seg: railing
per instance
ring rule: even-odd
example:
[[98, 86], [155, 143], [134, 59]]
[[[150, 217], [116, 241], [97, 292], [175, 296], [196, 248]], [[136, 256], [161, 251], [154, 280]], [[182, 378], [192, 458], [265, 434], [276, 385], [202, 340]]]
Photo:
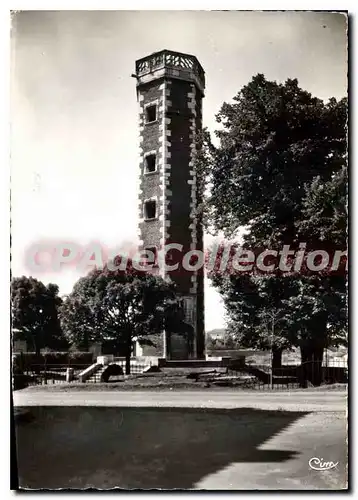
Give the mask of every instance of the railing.
[[[259, 365], [260, 364], [250, 365], [233, 360], [229, 363], [224, 359], [221, 364], [227, 375], [222, 380], [218, 380], [216, 385], [231, 386], [243, 389], [266, 390], [286, 390], [307, 387], [320, 384], [346, 384], [348, 380], [348, 367], [347, 362], [343, 360], [339, 361], [335, 360], [334, 366], [322, 366], [317, 362], [310, 362], [299, 365], [284, 365], [271, 371], [271, 366], [267, 364]], [[68, 366], [51, 364], [51, 366], [32, 364], [24, 369], [22, 373], [13, 373], [13, 389], [20, 389], [30, 385], [46, 385], [66, 383]], [[141, 374], [151, 367], [151, 362], [139, 362], [131, 359], [131, 375]], [[79, 375], [83, 370], [83, 365], [71, 365], [72, 375], [72, 382], [79, 382]], [[119, 365], [125, 374], [125, 359], [117, 358], [114, 363]], [[191, 362], [188, 369], [201, 368]], [[166, 367], [170, 368], [170, 361]], [[211, 362], [208, 366], [212, 367]]]
[[[49, 367], [43, 364], [31, 364], [24, 369], [22, 373], [13, 373], [13, 389], [19, 389], [24, 388], [27, 386], [62, 384], [70, 382], [86, 382], [86, 379], [91, 377], [96, 370], [92, 368], [97, 364], [92, 365], [85, 370], [89, 371], [86, 378], [82, 378], [84, 370], [83, 365], [71, 365], [70, 367], [62, 365], [55, 365], [53, 364]], [[151, 363], [141, 363], [133, 360], [130, 364], [131, 366], [131, 374], [135, 375], [142, 374], [146, 369], [150, 368]], [[125, 374], [125, 360], [119, 360], [114, 363], [119, 365]], [[68, 380], [67, 371], [69, 367], [72, 371], [70, 380]]]
[[14, 389], [19, 389], [27, 386], [40, 385], [57, 384], [66, 383], [67, 379], [67, 371], [69, 367], [72, 371], [72, 381], [78, 382], [78, 376], [83, 370], [83, 365], [79, 365], [73, 364], [69, 366], [63, 365], [64, 364], [58, 365], [51, 364], [50, 366], [34, 364], [32, 364], [25, 367], [22, 373], [13, 373], [13, 385]]
[[165, 50], [157, 53], [152, 54], [136, 62], [136, 72], [137, 76], [141, 76], [160, 68], [164, 67], [168, 67], [180, 69], [188, 71], [193, 71], [198, 76], [204, 88], [205, 84], [205, 73], [195, 56]]
[[325, 366], [318, 362], [308, 362], [298, 365], [284, 365], [273, 369], [271, 374], [271, 366], [267, 364], [262, 365], [256, 364], [246, 364], [239, 366], [232, 365], [228, 367], [228, 374], [239, 376], [245, 374], [251, 377], [246, 379], [245, 383], [247, 388], [264, 390], [279, 389], [283, 390], [309, 387], [315, 385], [344, 384], [348, 383], [348, 369], [347, 362], [343, 360], [335, 362], [334, 366]]
[[[130, 364], [131, 370], [131, 374], [140, 374], [142, 373], [151, 366], [151, 363], [142, 363], [134, 361], [131, 361]], [[126, 366], [125, 360], [114, 361], [117, 365], [121, 366], [124, 374], [125, 372], [125, 364]]]
[[97, 362], [95, 363], [94, 363], [90, 366], [78, 374], [78, 380], [81, 382], [85, 382], [100, 369], [103, 365]]

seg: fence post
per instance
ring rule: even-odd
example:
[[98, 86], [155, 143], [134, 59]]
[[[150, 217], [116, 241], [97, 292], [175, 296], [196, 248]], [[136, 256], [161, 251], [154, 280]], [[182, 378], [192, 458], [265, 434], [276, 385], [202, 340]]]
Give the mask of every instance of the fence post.
[[66, 382], [68, 383], [72, 381], [73, 379], [73, 368], [69, 367], [68, 367], [66, 371]]
[[45, 362], [44, 367], [44, 385], [47, 385], [47, 370], [46, 372], [47, 364], [47, 357], [45, 353], [44, 358]]
[[271, 391], [273, 388], [273, 345], [274, 339], [275, 323], [275, 319], [273, 314], [272, 313], [271, 332], [271, 338], [270, 345], [271, 343], [270, 354], [270, 385]]

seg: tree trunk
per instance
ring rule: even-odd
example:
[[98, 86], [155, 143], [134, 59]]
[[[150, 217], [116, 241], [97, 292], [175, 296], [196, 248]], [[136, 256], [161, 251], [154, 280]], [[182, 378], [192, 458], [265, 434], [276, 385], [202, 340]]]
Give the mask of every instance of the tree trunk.
[[316, 346], [309, 345], [305, 346], [301, 346], [301, 358], [300, 381], [300, 385], [306, 388], [308, 380], [313, 386], [319, 386], [322, 381], [322, 363], [324, 350], [323, 346]]
[[126, 375], [130, 375], [131, 371], [130, 360], [131, 360], [132, 348], [132, 340], [131, 336], [129, 336], [129, 340], [127, 341], [125, 355], [125, 371]]
[[131, 354], [127, 352], [126, 354], [125, 367], [125, 371], [126, 375], [130, 375], [131, 370], [130, 363]]
[[40, 348], [38, 344], [37, 340], [34, 334], [32, 333], [30, 333], [31, 340], [32, 346], [32, 347], [37, 357], [40, 353]]
[[282, 354], [283, 350], [281, 349], [277, 349], [277, 348], [272, 350], [272, 370], [274, 370], [278, 368], [281, 368], [282, 364]]
[[35, 353], [37, 357], [39, 357], [41, 353], [41, 351], [40, 353], [41, 349], [39, 343], [38, 344], [35, 340], [34, 345]]
[[89, 350], [89, 342], [88, 335], [85, 335], [84, 338], [83, 343], [83, 347], [86, 352], [90, 351]]
[[171, 347], [171, 332], [170, 332], [167, 330], [165, 330], [166, 340], [166, 350], [165, 357], [166, 359], [170, 359]]

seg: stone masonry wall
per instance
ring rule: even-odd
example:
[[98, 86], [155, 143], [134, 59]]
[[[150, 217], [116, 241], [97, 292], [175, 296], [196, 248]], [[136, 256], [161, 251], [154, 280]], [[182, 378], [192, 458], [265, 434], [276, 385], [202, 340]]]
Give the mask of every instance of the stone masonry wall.
[[[162, 223], [164, 215], [163, 206], [163, 188], [161, 180], [164, 174], [163, 155], [161, 147], [161, 139], [162, 135], [161, 128], [164, 116], [163, 106], [163, 82], [158, 80], [141, 87], [139, 95], [139, 119], [140, 141], [140, 177], [139, 200], [139, 235], [141, 248], [152, 246], [160, 247], [162, 239]], [[163, 356], [164, 339], [161, 331], [156, 335], [151, 335], [150, 340], [156, 345], [152, 346], [143, 346], [143, 355], [148, 356]], [[152, 220], [144, 220], [144, 202], [149, 199], [155, 199], [157, 206], [157, 217]], [[145, 155], [150, 152], [156, 154], [157, 164], [157, 168], [155, 172], [151, 173], [145, 173]], [[157, 108], [157, 120], [152, 123], [145, 123], [145, 108], [151, 104], [156, 104]]]
[[[203, 231], [195, 209], [200, 198], [197, 188], [195, 166], [196, 134], [202, 125], [202, 96], [193, 83], [174, 79], [159, 79], [141, 86], [139, 92], [140, 161], [139, 226], [140, 244], [141, 248], [151, 246], [159, 247], [169, 243], [178, 243], [184, 245], [181, 253], [175, 250], [168, 257], [169, 263], [179, 263], [179, 269], [168, 273], [177, 286], [178, 292], [184, 297], [196, 338], [192, 353], [187, 352], [186, 343], [172, 334], [168, 344], [177, 357], [204, 356], [204, 332], [203, 271], [186, 271], [181, 264], [182, 257], [191, 250], [203, 250]], [[164, 333], [150, 337], [156, 343], [155, 347], [143, 346], [143, 355], [163, 356]], [[157, 204], [157, 217], [152, 220], [144, 220], [143, 211], [144, 201], [154, 199]], [[157, 157], [157, 171], [152, 173], [145, 173], [145, 156], [149, 153], [155, 153]], [[157, 104], [157, 121], [149, 124], [145, 124], [145, 109], [148, 104]]]

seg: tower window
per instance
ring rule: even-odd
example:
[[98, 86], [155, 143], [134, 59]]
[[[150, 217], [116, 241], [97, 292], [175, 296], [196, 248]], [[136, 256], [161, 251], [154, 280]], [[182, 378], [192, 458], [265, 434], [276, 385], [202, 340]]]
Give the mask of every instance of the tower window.
[[155, 267], [158, 267], [158, 262], [157, 247], [155, 246], [149, 246], [144, 249], [147, 251], [149, 251], [153, 253], [154, 257], [152, 258], [148, 258], [147, 263], [148, 264], [152, 264], [154, 268]]
[[148, 200], [144, 202], [144, 218], [148, 220], [149, 219], [155, 219], [156, 217], [156, 201], [154, 200]]
[[148, 123], [155, 122], [157, 119], [157, 107], [154, 103], [154, 105], [150, 105], [146, 107], [146, 123]]
[[156, 154], [149, 154], [145, 156], [145, 173], [152, 173], [156, 171]]

